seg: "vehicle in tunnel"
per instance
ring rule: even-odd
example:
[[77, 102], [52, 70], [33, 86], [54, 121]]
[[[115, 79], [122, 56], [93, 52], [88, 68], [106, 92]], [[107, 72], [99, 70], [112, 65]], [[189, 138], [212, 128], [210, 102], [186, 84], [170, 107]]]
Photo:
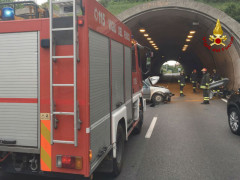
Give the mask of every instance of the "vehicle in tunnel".
[[[226, 90], [226, 87], [229, 81], [229, 79], [228, 78], [224, 78], [218, 81], [214, 81], [209, 84], [209, 90], [210, 90], [209, 95], [210, 99], [214, 98], [212, 97], [218, 95], [218, 97], [224, 97], [225, 99], [226, 95], [230, 92]], [[220, 90], [218, 91], [214, 90], [217, 88]]]
[[240, 135], [240, 90], [239, 88], [238, 92], [232, 94], [230, 98], [228, 100], [227, 106], [228, 122], [230, 129], [233, 134]]
[[165, 87], [156, 85], [160, 77], [158, 76], [154, 76], [156, 77], [150, 77], [146, 78], [143, 82], [143, 89], [142, 87], [143, 98], [147, 100], [152, 102], [154, 104], [158, 104], [162, 102], [169, 102], [171, 101], [171, 97], [175, 95], [171, 93], [170, 90]]

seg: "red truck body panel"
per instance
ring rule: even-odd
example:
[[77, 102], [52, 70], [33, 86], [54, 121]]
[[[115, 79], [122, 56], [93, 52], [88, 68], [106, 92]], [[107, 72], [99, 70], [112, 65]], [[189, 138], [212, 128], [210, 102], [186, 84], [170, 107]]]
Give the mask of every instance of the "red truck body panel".
[[[79, 111], [81, 123], [81, 128], [78, 132], [78, 146], [63, 144], [50, 144], [49, 140], [51, 128], [50, 119], [41, 120], [41, 147], [40, 151], [41, 159], [41, 171], [50, 171], [63, 173], [80, 174], [88, 177], [90, 174], [90, 163], [89, 159], [90, 141], [90, 134], [86, 132], [86, 129], [90, 127], [89, 92], [89, 29], [93, 30], [125, 45], [126, 46], [131, 47], [131, 32], [127, 27], [101, 5], [94, 0], [83, 0], [83, 6], [85, 9], [85, 15], [78, 17], [84, 20], [84, 26], [78, 26], [79, 46], [79, 54], [80, 62], [77, 63], [77, 99], [79, 106]], [[7, 99], [0, 98], [0, 102], [36, 102], [40, 101], [40, 113], [50, 113], [50, 56], [49, 49], [43, 48], [41, 47], [39, 42], [40, 56], [40, 95], [39, 99]], [[30, 20], [21, 20], [0, 22], [0, 33], [9, 33], [24, 32], [39, 31], [39, 41], [45, 39], [49, 39], [49, 19], [34, 19]], [[58, 59], [56, 63], [53, 66], [53, 83], [58, 84], [73, 84], [73, 59]], [[55, 111], [60, 112], [73, 112], [73, 87], [54, 87]], [[58, 128], [54, 130], [54, 139], [73, 141], [74, 137], [74, 123], [73, 116], [56, 116], [59, 121]], [[56, 166], [56, 155], [64, 155], [79, 156], [83, 157], [83, 167], [81, 170], [58, 168]], [[132, 73], [133, 84], [132, 87], [134, 92], [139, 92], [141, 88], [141, 73], [137, 60], [136, 62], [136, 72]], [[56, 56], [65, 56], [73, 54], [73, 45], [58, 45], [56, 48]], [[136, 58], [138, 55], [136, 52]]]

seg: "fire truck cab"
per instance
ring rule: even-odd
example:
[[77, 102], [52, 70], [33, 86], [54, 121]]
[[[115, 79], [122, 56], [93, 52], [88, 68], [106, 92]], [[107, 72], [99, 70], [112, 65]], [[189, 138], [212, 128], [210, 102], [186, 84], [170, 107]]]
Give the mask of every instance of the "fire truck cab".
[[17, 20], [14, 17], [0, 22], [0, 161], [1, 171], [59, 176], [89, 178], [97, 168], [104, 165], [104, 161], [111, 161], [107, 169], [118, 175], [122, 169], [123, 159], [124, 143], [132, 132], [140, 133], [143, 122], [143, 115], [146, 104], [141, 92], [142, 84], [141, 62], [139, 55], [139, 46], [135, 41], [131, 41], [131, 33], [129, 29], [95, 0], [63, 1], [50, 1], [49, 18], [34, 18]]

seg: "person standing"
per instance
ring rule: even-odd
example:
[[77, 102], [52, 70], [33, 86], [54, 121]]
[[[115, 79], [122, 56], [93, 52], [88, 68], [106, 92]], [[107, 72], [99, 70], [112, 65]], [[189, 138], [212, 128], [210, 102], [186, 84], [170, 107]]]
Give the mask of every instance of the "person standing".
[[190, 77], [190, 80], [193, 85], [193, 92], [196, 93], [197, 77], [197, 71], [198, 70], [194, 69]]
[[209, 73], [208, 73], [206, 68], [203, 68], [202, 70], [203, 76], [201, 80], [200, 88], [203, 89], [203, 95], [204, 101], [200, 104], [209, 104], [209, 99], [210, 101], [209, 94], [209, 87], [210, 77]]
[[[214, 82], [221, 80], [222, 79], [220, 75], [220, 74], [217, 73], [216, 69], [213, 69], [213, 73], [210, 81], [216, 81]], [[217, 87], [212, 90], [214, 93], [215, 96], [215, 93], [219, 93], [220, 91], [219, 87]]]
[[178, 82], [180, 86], [180, 95], [181, 97], [185, 96], [183, 93], [184, 86], [186, 85], [184, 72], [182, 71], [181, 70], [180, 76], [178, 80]]

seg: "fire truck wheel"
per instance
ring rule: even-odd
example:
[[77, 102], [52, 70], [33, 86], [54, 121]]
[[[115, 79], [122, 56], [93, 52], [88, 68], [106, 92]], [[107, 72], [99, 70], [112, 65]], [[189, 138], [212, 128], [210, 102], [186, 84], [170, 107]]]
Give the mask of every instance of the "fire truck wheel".
[[124, 136], [125, 137], [123, 128], [119, 123], [117, 131], [117, 144], [116, 142], [117, 149], [116, 158], [113, 159], [113, 174], [114, 176], [118, 176], [120, 174], [122, 167], [123, 163], [123, 159], [124, 145], [125, 140]]
[[162, 95], [160, 94], [155, 94], [152, 96], [152, 100], [154, 104], [158, 104], [164, 101], [162, 100], [164, 99]]
[[144, 119], [143, 112], [143, 110], [140, 110], [139, 113], [139, 121], [136, 127], [134, 128], [133, 133], [136, 134], [140, 134], [141, 132], [142, 127]]

